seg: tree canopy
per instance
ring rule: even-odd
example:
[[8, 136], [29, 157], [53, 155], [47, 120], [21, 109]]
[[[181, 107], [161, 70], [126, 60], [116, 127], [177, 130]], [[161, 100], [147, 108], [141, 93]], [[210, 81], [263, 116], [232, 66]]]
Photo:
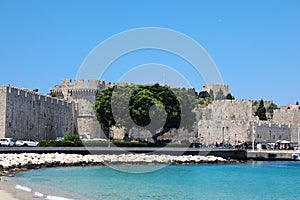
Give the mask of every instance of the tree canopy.
[[234, 95], [233, 97], [231, 93], [228, 93], [225, 98], [228, 100], [234, 100], [235, 99]]
[[255, 113], [255, 115], [259, 117], [260, 120], [267, 120], [266, 113], [266, 109], [264, 105], [264, 101], [261, 99], [258, 107]]
[[273, 118], [274, 110], [279, 109], [277, 105], [273, 103], [271, 103], [270, 106], [268, 106], [266, 110], [269, 114], [270, 112], [271, 118]]
[[95, 102], [94, 107], [98, 121], [99, 121], [104, 131], [107, 132], [109, 127], [114, 126], [123, 127], [128, 130], [134, 127], [137, 127], [148, 130], [152, 133], [152, 137], [156, 143], [158, 137], [174, 128], [175, 129], [181, 128], [188, 129], [189, 131], [193, 130], [193, 127], [196, 120], [196, 114], [193, 112], [196, 106], [196, 99], [192, 93], [185, 89], [173, 88], [156, 84], [154, 85], [141, 85], [143, 86], [136, 85], [114, 86], [103, 90], [98, 96]]
[[202, 91], [198, 94], [198, 98], [203, 98], [203, 99], [207, 98], [211, 98], [210, 94], [206, 91]]

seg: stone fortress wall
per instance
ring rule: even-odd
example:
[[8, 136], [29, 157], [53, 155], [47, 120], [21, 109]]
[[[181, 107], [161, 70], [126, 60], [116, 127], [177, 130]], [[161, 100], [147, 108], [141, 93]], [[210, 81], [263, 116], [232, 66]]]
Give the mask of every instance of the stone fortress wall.
[[[89, 80], [87, 83], [80, 79], [73, 83], [70, 79], [62, 80], [61, 85], [55, 86], [50, 89], [50, 96], [43, 95], [24, 89], [20, 89], [8, 86], [0, 86], [0, 137], [26, 138], [43, 139], [54, 139], [69, 133], [73, 133], [86, 134], [96, 138], [106, 138], [96, 118], [93, 107], [96, 97], [102, 90], [110, 86], [112, 84], [99, 80]], [[255, 140], [258, 142], [274, 142], [278, 140], [289, 140], [294, 143], [298, 143], [298, 124], [300, 124], [300, 111], [299, 106], [293, 106], [283, 107], [279, 110], [275, 110], [273, 119], [268, 121], [260, 121], [254, 116], [253, 101], [249, 100], [216, 100], [207, 106], [200, 106], [200, 110], [197, 114], [199, 117], [198, 130], [191, 133], [181, 130], [173, 130], [163, 136], [166, 139], [186, 140], [197, 139], [198, 141], [207, 145], [212, 145], [216, 142], [224, 142], [233, 144], [237, 141], [251, 141], [253, 136], [253, 124], [256, 128]], [[217, 93], [221, 89], [225, 95], [228, 93], [228, 85], [217, 85], [206, 85], [204, 89]], [[122, 139], [124, 135], [124, 129], [112, 128], [111, 133], [115, 138]], [[134, 130], [128, 133], [135, 137], [152, 137], [147, 131], [142, 132]], [[264, 101], [268, 104], [273, 103], [270, 101]], [[121, 85], [126, 83], [118, 83]]]
[[208, 146], [214, 145], [216, 142], [220, 143], [223, 141], [226, 143], [235, 144], [235, 141], [250, 141], [251, 137], [251, 126], [249, 122], [247, 121], [232, 121], [228, 120], [224, 121], [204, 120], [200, 120], [198, 124], [198, 134], [199, 142], [204, 144]]
[[[223, 103], [215, 101], [210, 105], [211, 109], [205, 108], [201, 119], [198, 124], [198, 135], [199, 141], [205, 144], [210, 145], [214, 144], [216, 141], [220, 143], [224, 138], [224, 142], [233, 144], [237, 141], [252, 141], [253, 125], [255, 125], [255, 141], [261, 143], [267, 142], [268, 143], [273, 143], [279, 140], [287, 140], [293, 143], [298, 143], [298, 123], [300, 111], [279, 111], [274, 112], [274, 120], [270, 121], [261, 121], [254, 117], [254, 113], [250, 112], [251, 106], [250, 101], [237, 101], [223, 100], [228, 102], [227, 103]], [[234, 115], [241, 117], [236, 119], [229, 117]], [[239, 105], [244, 103], [244, 108]], [[249, 113], [245, 113], [245, 109], [249, 111]], [[283, 118], [286, 117], [286, 122]]]
[[0, 86], [0, 137], [3, 137], [5, 135], [6, 119], [6, 96], [7, 88], [4, 86]]
[[[287, 140], [293, 143], [298, 143], [298, 124], [300, 124], [300, 111], [299, 106], [291, 106], [283, 107], [279, 110], [274, 110], [273, 119], [266, 121], [260, 121], [255, 115], [255, 106], [252, 104], [259, 101], [247, 100], [216, 100], [207, 106], [200, 109], [200, 119], [198, 125], [198, 138], [199, 142], [209, 145], [222, 142], [234, 144], [237, 141], [252, 141], [253, 133], [253, 127], [255, 124], [255, 142], [275, 142], [278, 140]], [[224, 88], [224, 90], [228, 92], [228, 88], [227, 84], [222, 87], [218, 84], [215, 86], [206, 85], [203, 91], [212, 90], [220, 90], [220, 88]], [[264, 101], [266, 107], [271, 105], [272, 101]]]
[[51, 95], [55, 96], [62, 99], [75, 102], [75, 109], [77, 120], [77, 130], [79, 134], [86, 134], [91, 136], [95, 138], [105, 138], [104, 134], [98, 121], [97, 121], [93, 106], [97, 96], [102, 90], [110, 86], [110, 83], [100, 80], [88, 80], [88, 82], [84, 82], [84, 80], [80, 79], [75, 80], [75, 84], [69, 79], [65, 79], [67, 80], [62, 80], [62, 85], [52, 87], [50, 90]]
[[206, 107], [204, 109], [204, 114], [201, 118], [205, 120], [236, 120], [240, 121], [242, 120], [246, 120], [248, 121], [253, 119], [252, 110], [252, 102], [248, 100], [215, 100], [210, 104]]
[[291, 124], [278, 124], [267, 122], [259, 122], [256, 126], [256, 132], [255, 137], [257, 142], [262, 143], [266, 142], [267, 143], [274, 143], [279, 140], [286, 140], [294, 142], [292, 143], [297, 143], [297, 140], [294, 140], [297, 138], [292, 138], [293, 129]]
[[251, 101], [243, 100], [218, 100], [214, 101], [206, 107], [202, 108], [202, 115], [200, 115], [200, 120], [198, 124], [198, 137], [200, 142], [208, 145], [212, 145], [216, 143], [216, 142], [221, 143], [224, 139], [224, 142], [233, 144], [237, 141], [249, 141], [251, 137], [251, 124], [255, 119], [252, 114], [252, 105]]
[[41, 140], [46, 139], [55, 139], [56, 137], [60, 137], [66, 134], [72, 133], [76, 131], [74, 128], [75, 127], [76, 117], [74, 114], [74, 103], [43, 95], [24, 89], [20, 89], [8, 86], [0, 86], [0, 137], [9, 137], [23, 139], [29, 138]]
[[281, 123], [296, 124], [300, 124], [300, 109], [282, 109], [282, 108], [279, 110], [274, 110], [274, 114], [272, 122], [277, 123]]

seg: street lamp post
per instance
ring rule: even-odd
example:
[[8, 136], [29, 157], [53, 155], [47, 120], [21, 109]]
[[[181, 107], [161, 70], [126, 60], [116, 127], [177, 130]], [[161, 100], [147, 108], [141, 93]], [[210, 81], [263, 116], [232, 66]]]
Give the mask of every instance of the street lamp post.
[[253, 128], [252, 126], [253, 129], [252, 134], [253, 132], [252, 137], [252, 151], [254, 151], [254, 147], [255, 135], [256, 130], [255, 129], [255, 122], [253, 122]]
[[110, 126], [108, 129], [108, 139], [109, 143], [108, 141], [108, 147], [110, 148], [111, 147], [110, 144]]
[[224, 137], [225, 131], [225, 127], [222, 127], [222, 146], [224, 149], [224, 146], [225, 144], [224, 145], [225, 141]]
[[297, 128], [298, 126], [298, 151], [300, 147], [300, 124], [298, 124]]
[[111, 147], [110, 142], [110, 129], [111, 121], [108, 121], [108, 148], [110, 148]]
[[238, 144], [237, 137], [236, 136], [236, 132], [235, 135], [235, 139], [234, 143], [235, 141], [234, 148], [235, 146], [235, 149]]
[[210, 137], [209, 136], [208, 129], [209, 127], [207, 125], [206, 131], [207, 135], [206, 133], [206, 144], [207, 148], [209, 145], [209, 141]]

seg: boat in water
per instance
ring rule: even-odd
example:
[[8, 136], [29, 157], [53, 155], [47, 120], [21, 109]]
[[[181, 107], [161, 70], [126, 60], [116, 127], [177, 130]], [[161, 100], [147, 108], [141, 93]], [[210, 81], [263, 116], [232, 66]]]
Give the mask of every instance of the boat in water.
[[296, 153], [293, 153], [292, 155], [292, 159], [295, 160], [299, 161], [300, 159], [300, 155]]

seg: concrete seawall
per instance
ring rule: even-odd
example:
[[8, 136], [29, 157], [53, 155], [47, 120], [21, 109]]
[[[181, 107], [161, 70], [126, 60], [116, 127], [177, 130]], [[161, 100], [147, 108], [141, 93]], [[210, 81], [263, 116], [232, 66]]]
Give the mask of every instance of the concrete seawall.
[[190, 155], [213, 156], [217, 156], [219, 157], [244, 160], [247, 159], [247, 155], [246, 151], [242, 150], [228, 149], [213, 149], [185, 148], [146, 148], [124, 147], [120, 148], [116, 147], [106, 148], [108, 147], [20, 147], [18, 148], [0, 148], [0, 153], [59, 153], [69, 153], [85, 155], [90, 154], [122, 154], [139, 153], [143, 153], [159, 155], [165, 154], [166, 155]]
[[[300, 150], [270, 150], [256, 151], [248, 150], [247, 153], [247, 157], [248, 159], [259, 160], [294, 160], [297, 158], [297, 154], [300, 155]], [[299, 158], [300, 160], [300, 157]]]
[[206, 148], [207, 149], [197, 148], [152, 148], [144, 147], [146, 148], [132, 147], [93, 147], [16, 147], [10, 148], [0, 147], [0, 154], [11, 153], [40, 153], [38, 154], [47, 153], [56, 153], [77, 154], [86, 155], [90, 154], [117, 155], [122, 154], [143, 153], [153, 155], [173, 155], [177, 156], [182, 155], [191, 155], [210, 156], [214, 156], [221, 157], [227, 159], [250, 160], [295, 160], [295, 156], [300, 155], [300, 150], [280, 150], [260, 151], [227, 149], [217, 148], [212, 149]]

